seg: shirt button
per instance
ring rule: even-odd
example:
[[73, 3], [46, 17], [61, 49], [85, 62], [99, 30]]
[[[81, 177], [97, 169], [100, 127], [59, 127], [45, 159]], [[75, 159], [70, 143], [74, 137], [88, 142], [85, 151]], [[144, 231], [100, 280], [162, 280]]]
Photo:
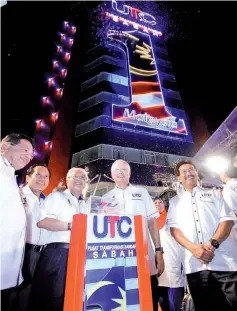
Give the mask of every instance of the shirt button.
[[200, 244], [203, 244], [201, 241]]
[[195, 221], [198, 222], [198, 220]]
[[196, 212], [196, 211], [197, 210], [193, 211]]
[[200, 231], [197, 232], [200, 233]]

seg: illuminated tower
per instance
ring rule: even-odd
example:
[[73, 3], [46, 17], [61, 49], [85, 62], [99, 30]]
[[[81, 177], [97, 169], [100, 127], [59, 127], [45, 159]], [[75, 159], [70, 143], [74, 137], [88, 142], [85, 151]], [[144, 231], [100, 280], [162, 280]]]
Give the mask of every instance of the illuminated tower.
[[[192, 156], [193, 148], [193, 143], [189, 124], [180, 98], [172, 68], [164, 42], [155, 17], [152, 12], [139, 9], [139, 3], [134, 2], [134, 7], [113, 0], [105, 2], [101, 7], [99, 25], [88, 29], [88, 22], [91, 16], [91, 12], [87, 5], [74, 8], [73, 15], [78, 17], [78, 24], [75, 20], [77, 31], [71, 59], [71, 67], [68, 71], [68, 81], [74, 77], [78, 83], [76, 87], [78, 100], [77, 105], [73, 107], [73, 119], [75, 123], [75, 135], [73, 142], [71, 166], [89, 167], [90, 178], [98, 176], [100, 182], [97, 186], [98, 179], [95, 179], [90, 188], [92, 194], [96, 186], [98, 196], [113, 186], [110, 180], [110, 168], [113, 161], [117, 159], [124, 159], [130, 163], [132, 170], [131, 182], [145, 186], [154, 195], [157, 191], [157, 181], [153, 177], [155, 173], [161, 174], [173, 171], [172, 166], [178, 159]], [[59, 132], [63, 133], [63, 127]], [[68, 85], [69, 90], [73, 87]]]

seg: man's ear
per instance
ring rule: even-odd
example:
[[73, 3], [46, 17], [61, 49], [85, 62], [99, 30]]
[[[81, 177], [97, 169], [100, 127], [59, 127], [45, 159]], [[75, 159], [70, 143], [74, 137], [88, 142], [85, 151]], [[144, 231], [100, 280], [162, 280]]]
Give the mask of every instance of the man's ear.
[[26, 183], [28, 183], [30, 176], [26, 175], [26, 181], [25, 179]]
[[1, 141], [0, 148], [1, 154], [2, 154], [6, 153], [9, 148], [9, 146], [10, 146], [8, 142], [4, 141], [2, 143]]

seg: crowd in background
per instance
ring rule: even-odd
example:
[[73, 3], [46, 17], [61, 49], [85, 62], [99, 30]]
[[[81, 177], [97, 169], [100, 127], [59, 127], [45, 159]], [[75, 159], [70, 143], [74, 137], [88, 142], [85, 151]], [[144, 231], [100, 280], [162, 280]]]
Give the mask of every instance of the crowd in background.
[[[110, 209], [105, 209], [103, 213], [114, 214], [143, 215], [146, 220], [146, 228], [148, 239], [148, 249], [153, 310], [157, 311], [158, 302], [162, 311], [180, 311], [181, 309], [203, 311], [218, 310], [222, 311], [237, 310], [237, 155], [231, 166], [219, 175], [224, 184], [223, 191], [201, 188], [198, 178], [198, 170], [190, 160], [180, 161], [176, 166], [176, 177], [184, 189], [168, 201], [162, 200], [162, 196], [152, 199], [146, 189], [132, 185], [129, 181], [132, 173], [129, 165], [126, 161], [118, 160], [112, 164], [111, 175], [116, 187], [102, 197], [103, 202], [117, 201]], [[18, 188], [15, 172], [27, 166], [33, 158], [34, 142], [24, 134], [11, 134], [2, 139], [0, 164], [1, 180], [1, 217], [0, 221], [1, 235], [1, 310], [12, 311], [62, 311], [63, 307], [68, 255], [73, 215], [80, 213], [90, 214], [90, 208], [87, 202], [88, 172], [81, 168], [71, 168], [66, 175], [66, 188], [57, 189], [45, 198], [43, 193], [50, 183], [50, 171], [45, 164], [40, 163], [30, 166], [26, 173], [24, 187]], [[188, 304], [187, 299], [193, 303]]]

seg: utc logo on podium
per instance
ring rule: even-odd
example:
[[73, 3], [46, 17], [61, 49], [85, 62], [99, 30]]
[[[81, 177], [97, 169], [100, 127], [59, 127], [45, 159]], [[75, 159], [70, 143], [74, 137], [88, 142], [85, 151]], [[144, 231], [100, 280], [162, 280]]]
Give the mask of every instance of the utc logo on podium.
[[112, 215], [99, 213], [95, 214], [91, 213], [89, 215], [81, 214], [74, 215], [70, 244], [64, 304], [64, 311], [152, 311], [152, 306], [149, 265], [145, 219], [139, 215], [135, 216], [125, 215]]
[[129, 306], [133, 306], [133, 310], [140, 310], [139, 305], [137, 267], [135, 237], [133, 228], [134, 222], [133, 216], [103, 215], [97, 215], [89, 216], [89, 221], [88, 228], [93, 228], [93, 230], [87, 230], [87, 239], [89, 243], [87, 243], [86, 260], [85, 289], [85, 295], [84, 310], [102, 311], [110, 311], [114, 310], [121, 311], [127, 311]]

